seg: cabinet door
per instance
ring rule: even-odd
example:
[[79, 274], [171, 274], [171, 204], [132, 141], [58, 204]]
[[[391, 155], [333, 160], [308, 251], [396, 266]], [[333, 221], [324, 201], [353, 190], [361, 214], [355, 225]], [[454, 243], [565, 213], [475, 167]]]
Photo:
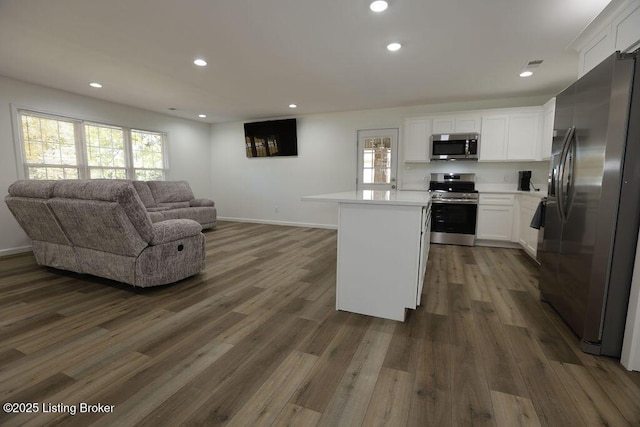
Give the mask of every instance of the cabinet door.
[[455, 133], [455, 121], [454, 117], [441, 117], [433, 119], [433, 134], [444, 134]]
[[521, 202], [519, 237], [519, 242], [525, 251], [535, 258], [537, 251], [538, 238], [539, 234], [539, 230], [530, 227], [530, 225], [540, 200], [533, 197], [529, 197], [523, 195]]
[[551, 157], [552, 146], [554, 129], [555, 109], [555, 97], [554, 97], [544, 105], [543, 127], [542, 134], [541, 150], [541, 154], [540, 158], [543, 160], [550, 159]]
[[403, 161], [428, 162], [430, 157], [429, 155], [431, 130], [431, 121], [428, 119], [419, 119], [406, 119], [404, 124], [403, 145]]
[[496, 240], [505, 241], [510, 241], [512, 236], [513, 212], [513, 206], [487, 205], [479, 205], [478, 210], [477, 232], [476, 234], [478, 239]]
[[438, 117], [433, 119], [433, 133], [436, 134], [461, 133], [465, 133], [480, 132], [480, 116], [470, 115], [464, 115], [462, 116], [454, 116]]
[[455, 123], [454, 128], [456, 133], [468, 133], [479, 132], [480, 128], [480, 116], [462, 116], [455, 118]]
[[422, 210], [423, 221], [422, 219], [422, 230], [420, 254], [420, 261], [418, 273], [418, 283], [416, 299], [416, 306], [421, 305], [421, 299], [424, 282], [426, 273], [426, 269], [428, 261], [428, 257], [430, 246], [431, 218], [431, 207], [424, 207]]
[[523, 204], [520, 209], [520, 216], [519, 239], [519, 243], [526, 249], [528, 245], [529, 238], [529, 234], [528, 230], [530, 229], [529, 225], [531, 220], [532, 214], [531, 210], [526, 207]]
[[539, 147], [541, 113], [521, 113], [517, 114], [513, 114], [509, 116], [507, 160], [536, 160]]
[[619, 50], [623, 52], [630, 52], [634, 49], [637, 48], [640, 42], [640, 2], [633, 2], [623, 11], [620, 14], [612, 23], [612, 31], [615, 41], [615, 50]]
[[482, 116], [482, 127], [480, 139], [480, 153], [479, 160], [483, 161], [502, 160], [506, 160], [507, 156], [507, 143], [509, 120], [509, 116], [505, 114], [493, 115]]

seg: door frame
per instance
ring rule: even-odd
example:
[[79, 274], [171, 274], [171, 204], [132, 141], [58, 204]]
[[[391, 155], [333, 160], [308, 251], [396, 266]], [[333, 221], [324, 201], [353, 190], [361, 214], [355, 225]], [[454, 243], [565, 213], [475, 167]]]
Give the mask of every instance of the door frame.
[[399, 146], [399, 128], [376, 128], [374, 129], [361, 129], [357, 130], [356, 135], [356, 190], [360, 190], [367, 189], [372, 190], [375, 188], [363, 188], [363, 186], [378, 186], [383, 187], [383, 184], [366, 184], [362, 183], [363, 158], [361, 155], [360, 144], [361, 137], [385, 135], [387, 132], [391, 138], [391, 166], [390, 171], [391, 177], [390, 179], [391, 183], [387, 184], [390, 188], [384, 190], [393, 190], [397, 189], [398, 181], [397, 174], [398, 176]]

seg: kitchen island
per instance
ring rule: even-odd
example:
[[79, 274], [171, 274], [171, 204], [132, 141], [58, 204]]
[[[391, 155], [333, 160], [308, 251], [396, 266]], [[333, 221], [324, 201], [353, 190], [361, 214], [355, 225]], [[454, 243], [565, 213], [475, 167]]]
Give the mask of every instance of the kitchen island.
[[429, 248], [430, 226], [430, 194], [425, 191], [392, 191], [362, 190], [303, 197], [302, 201], [315, 202], [338, 202], [338, 220], [337, 271], [336, 286], [336, 309], [395, 320], [405, 321], [406, 309], [415, 309], [420, 303]]

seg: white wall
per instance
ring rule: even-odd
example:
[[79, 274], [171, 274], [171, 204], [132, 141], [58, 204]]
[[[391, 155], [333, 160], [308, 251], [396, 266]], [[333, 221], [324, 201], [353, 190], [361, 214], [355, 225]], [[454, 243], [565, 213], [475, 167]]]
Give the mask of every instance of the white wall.
[[[27, 108], [106, 123], [133, 127], [164, 132], [168, 135], [170, 179], [184, 179], [189, 181], [196, 196], [212, 198], [213, 194], [210, 184], [211, 153], [210, 136], [211, 128], [209, 124], [186, 120], [65, 92], [22, 82], [0, 76], [0, 186], [6, 196], [6, 190], [18, 177], [11, 113], [11, 104], [21, 108]], [[0, 256], [24, 250], [31, 246], [29, 241], [8, 210], [5, 203], [0, 203]]]
[[[355, 189], [357, 131], [365, 129], [401, 128], [404, 117], [441, 112], [542, 105], [549, 97], [528, 98], [469, 102], [322, 114], [302, 115], [296, 116], [298, 127], [298, 156], [278, 158], [247, 158], [245, 154], [243, 123], [239, 122], [213, 125], [211, 135], [212, 147], [211, 160], [213, 181], [212, 186], [219, 218], [264, 222], [335, 227], [337, 223], [337, 206], [328, 203], [304, 202], [300, 200], [302, 196], [343, 191]], [[549, 162], [527, 163], [475, 163], [473, 167], [478, 172], [478, 182], [488, 182], [494, 180], [502, 184], [506, 174], [515, 189], [518, 170], [533, 170], [534, 182], [545, 182]], [[407, 167], [401, 163], [398, 172], [403, 189], [424, 188], [423, 177], [433, 169], [446, 166], [424, 165], [414, 165]]]

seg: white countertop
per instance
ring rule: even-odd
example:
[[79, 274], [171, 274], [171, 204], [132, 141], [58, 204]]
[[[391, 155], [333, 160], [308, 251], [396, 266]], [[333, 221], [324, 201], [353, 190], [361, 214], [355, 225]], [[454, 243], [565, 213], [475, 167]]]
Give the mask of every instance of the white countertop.
[[479, 190], [479, 194], [485, 194], [489, 193], [498, 194], [513, 194], [526, 196], [531, 197], [540, 198], [547, 197], [547, 192], [539, 191], [537, 192], [533, 191], [525, 192], [527, 191], [509, 190]]
[[541, 187], [540, 191], [520, 191], [513, 188], [515, 184], [480, 184], [476, 183], [476, 189], [480, 193], [516, 194], [524, 195], [529, 196], [540, 198], [547, 197], [547, 192], [546, 188], [542, 189]]
[[402, 191], [394, 190], [390, 191], [370, 190], [362, 190], [358, 191], [354, 190], [344, 192], [324, 194], [311, 196], [302, 197], [302, 201], [329, 202], [371, 204], [391, 205], [408, 206], [429, 206], [431, 199], [429, 191]]

